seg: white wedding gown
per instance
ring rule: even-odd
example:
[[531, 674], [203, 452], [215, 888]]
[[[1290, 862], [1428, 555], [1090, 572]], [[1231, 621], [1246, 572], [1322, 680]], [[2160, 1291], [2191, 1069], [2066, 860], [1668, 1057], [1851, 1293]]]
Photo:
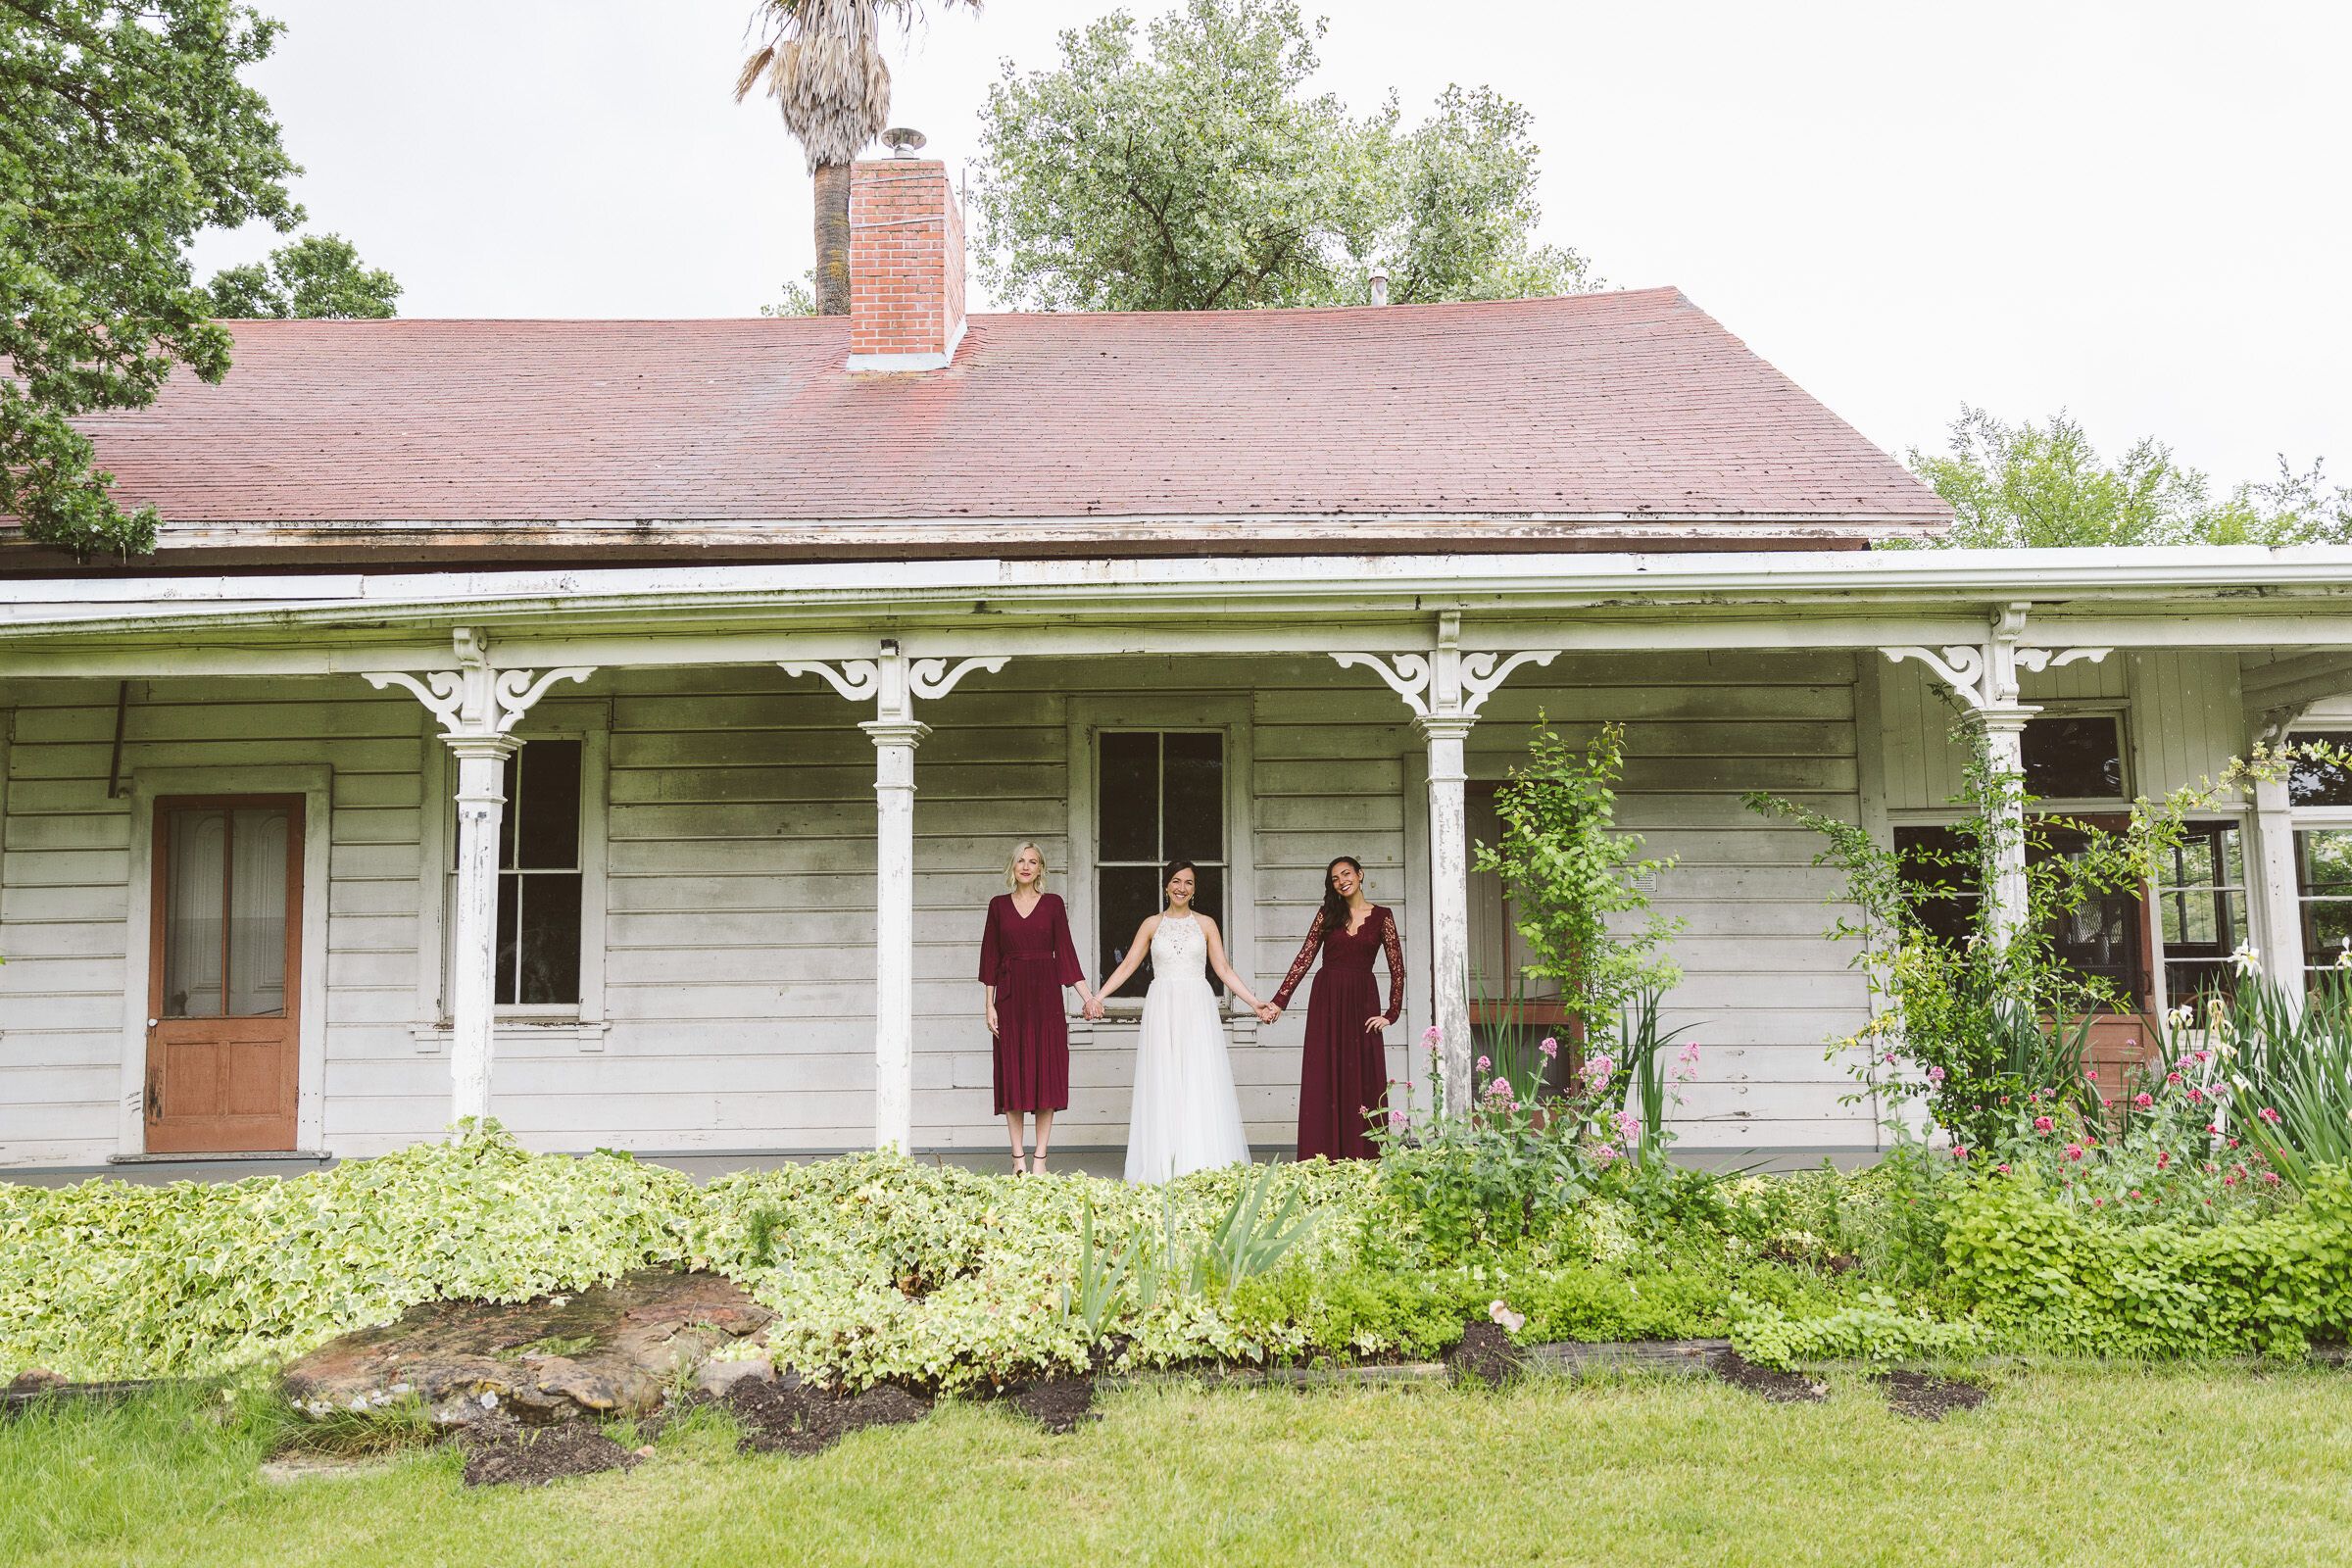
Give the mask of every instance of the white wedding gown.
[[1250, 1153], [1229, 1060], [1223, 1020], [1205, 976], [1206, 941], [1197, 918], [1161, 916], [1150, 946], [1154, 977], [1145, 998], [1139, 1036], [1125, 1171], [1127, 1183], [1158, 1183], [1192, 1171], [1249, 1161]]

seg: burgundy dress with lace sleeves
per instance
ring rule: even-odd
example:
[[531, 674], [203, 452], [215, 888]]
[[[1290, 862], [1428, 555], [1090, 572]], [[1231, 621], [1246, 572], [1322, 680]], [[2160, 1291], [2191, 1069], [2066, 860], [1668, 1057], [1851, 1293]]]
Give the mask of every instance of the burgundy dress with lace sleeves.
[[[1380, 1151], [1369, 1136], [1386, 1110], [1387, 1085], [1384, 1035], [1364, 1026], [1376, 1014], [1393, 1026], [1400, 1014], [1404, 982], [1403, 953], [1392, 912], [1375, 905], [1354, 929], [1327, 930], [1320, 910], [1273, 1004], [1285, 1007], [1320, 949], [1324, 959], [1310, 989], [1298, 1127], [1298, 1158], [1375, 1158]], [[1372, 962], [1379, 952], [1386, 955], [1390, 978], [1388, 1005], [1383, 1011]]]
[[996, 1114], [1066, 1109], [1068, 1102], [1069, 1050], [1062, 990], [1083, 978], [1062, 899], [1047, 892], [1024, 917], [1009, 895], [999, 895], [991, 901], [982, 945], [979, 980], [995, 988], [999, 1029], [994, 1044]]

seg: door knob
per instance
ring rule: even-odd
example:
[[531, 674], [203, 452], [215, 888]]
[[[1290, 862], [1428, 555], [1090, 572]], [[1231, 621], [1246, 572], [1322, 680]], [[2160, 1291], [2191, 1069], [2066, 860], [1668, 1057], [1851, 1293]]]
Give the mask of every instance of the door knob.
[[161, 1019], [152, 1017], [147, 1020], [147, 1027], [151, 1029], [158, 1027]]

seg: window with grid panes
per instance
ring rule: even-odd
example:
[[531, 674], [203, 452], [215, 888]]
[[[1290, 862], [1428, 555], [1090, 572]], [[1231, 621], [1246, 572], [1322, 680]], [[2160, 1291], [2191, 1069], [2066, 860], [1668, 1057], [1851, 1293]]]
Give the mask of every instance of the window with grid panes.
[[2235, 823], [2192, 822], [2161, 867], [2157, 897], [2168, 1005], [2201, 1005], [2204, 999], [2231, 992], [2237, 972], [2231, 955], [2248, 940], [2246, 924], [2247, 893], [2241, 831]]
[[[1098, 736], [1096, 893], [1102, 975], [1121, 963], [1141, 922], [1164, 908], [1160, 869], [1170, 859], [1195, 861], [1198, 889], [1192, 907], [1222, 923], [1226, 867], [1224, 736], [1221, 731], [1104, 731]], [[1148, 987], [1152, 970], [1147, 955], [1135, 985]]]
[[2299, 900], [2302, 921], [2304, 959], [2308, 971], [2317, 972], [2346, 961], [2345, 955], [2352, 952], [2352, 828], [2325, 828], [2299, 831], [2295, 835]]
[[500, 844], [494, 1003], [503, 1006], [575, 1006], [580, 1001], [582, 921], [581, 820], [583, 744], [577, 740], [532, 739], [506, 761]]

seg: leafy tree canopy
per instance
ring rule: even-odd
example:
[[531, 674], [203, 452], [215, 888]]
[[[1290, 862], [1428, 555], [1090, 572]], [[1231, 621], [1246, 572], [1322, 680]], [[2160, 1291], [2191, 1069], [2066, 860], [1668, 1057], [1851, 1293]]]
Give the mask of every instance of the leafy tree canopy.
[[211, 320], [209, 296], [191, 282], [184, 250], [198, 229], [266, 220], [284, 232], [303, 216], [282, 183], [294, 172], [266, 100], [236, 74], [270, 54], [279, 25], [229, 0], [0, 0], [0, 349], [9, 368], [0, 381], [0, 507], [22, 518], [28, 535], [83, 553], [151, 550], [156, 522], [151, 511], [124, 514], [110, 497], [111, 474], [91, 469], [92, 446], [68, 421], [90, 411], [147, 406], [175, 362], [216, 382], [228, 370], [231, 338]]
[[307, 236], [271, 252], [267, 264], [253, 263], [225, 269], [216, 274], [209, 285], [210, 310], [215, 317], [228, 318], [384, 318], [393, 317], [401, 288], [388, 270], [365, 269], [353, 245], [336, 234]]
[[2080, 424], [2061, 412], [2042, 424], [2006, 424], [1983, 410], [1964, 406], [1943, 455], [1911, 450], [1908, 464], [1955, 510], [1955, 524], [1941, 543], [1948, 548], [2352, 543], [2352, 491], [2326, 488], [2322, 463], [2298, 474], [2281, 456], [2276, 483], [2242, 485], [2218, 500], [2206, 475], [2177, 463], [2168, 447], [2152, 438], [2140, 439], [2112, 466], [2099, 455]]
[[1396, 303], [1550, 295], [1598, 286], [1576, 252], [1537, 243], [1536, 157], [1527, 111], [1487, 89], [1447, 88], [1428, 122], [1406, 130], [1394, 97], [1374, 116], [1353, 120], [1336, 97], [1306, 95], [1324, 24], [1307, 26], [1293, 0], [1192, 0], [1142, 29], [1125, 11], [1061, 34], [1059, 67], [1019, 75], [1008, 61], [983, 114], [984, 161], [976, 199], [981, 273], [1006, 303], [1048, 310], [1196, 310], [1365, 303], [1373, 273], [1386, 274]]

